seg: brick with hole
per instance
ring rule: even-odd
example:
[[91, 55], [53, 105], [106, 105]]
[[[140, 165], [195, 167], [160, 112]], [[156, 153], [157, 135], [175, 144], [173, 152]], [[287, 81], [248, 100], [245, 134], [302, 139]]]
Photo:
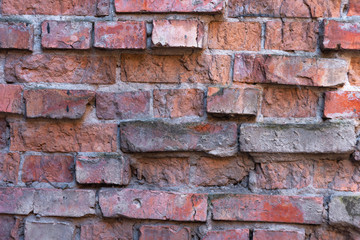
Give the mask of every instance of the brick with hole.
[[34, 89], [30, 90], [24, 90], [24, 96], [26, 103], [26, 116], [29, 118], [36, 118], [41, 117], [46, 118], [61, 119], [66, 118], [73, 119], [77, 119], [81, 118], [84, 114], [86, 109], [86, 105], [95, 98], [95, 92], [91, 91], [83, 90], [70, 90], [48, 89]]
[[235, 50], [259, 51], [261, 46], [261, 27], [260, 23], [254, 22], [211, 22], [209, 26], [209, 31], [208, 42], [209, 48], [214, 49]]
[[241, 240], [248, 240], [249, 238], [249, 229], [229, 229], [225, 230], [220, 230], [216, 231], [214, 230], [208, 231], [204, 237], [203, 236], [202, 240], [230, 240], [234, 239]]
[[4, 182], [17, 184], [18, 180], [19, 169], [20, 163], [20, 154], [16, 152], [11, 152], [7, 153], [0, 153], [0, 181]]
[[41, 43], [43, 48], [54, 49], [89, 49], [91, 46], [91, 39], [92, 23], [90, 22], [53, 21], [52, 21], [44, 21], [41, 26], [42, 32], [41, 39]]
[[23, 91], [23, 87], [20, 85], [16, 85], [0, 84], [0, 96], [2, 96], [0, 99], [0, 112], [7, 113], [21, 114], [24, 112], [23, 99], [22, 95]]
[[178, 221], [196, 221], [205, 222], [207, 215], [207, 194], [186, 193], [170, 192], [153, 190], [127, 189], [120, 190], [112, 188], [114, 189], [101, 189], [99, 195], [99, 204], [104, 217], [110, 217], [114, 218], [121, 217], [140, 219], [169, 220]]
[[291, 239], [294, 240], [303, 240], [305, 237], [305, 232], [296, 231], [282, 230], [265, 230], [255, 229], [253, 233], [253, 240], [263, 240], [268, 239], [287, 240]]
[[332, 20], [326, 20], [324, 23], [325, 27], [324, 32], [324, 38], [321, 46], [325, 49], [334, 50], [344, 49], [351, 50], [360, 50], [360, 23], [352, 22], [343, 22]]
[[100, 183], [121, 185], [125, 185], [129, 184], [131, 176], [130, 164], [127, 158], [121, 155], [117, 155], [103, 154], [104, 155], [94, 156], [78, 155], [76, 159], [76, 181], [81, 184], [100, 184]]
[[70, 155], [58, 154], [52, 155], [31, 155], [25, 156], [25, 160], [22, 167], [22, 181], [26, 183], [37, 182], [51, 182], [49, 183], [58, 182], [70, 182], [74, 181], [73, 171], [74, 167], [74, 157]]
[[94, 26], [94, 47], [108, 49], [146, 49], [146, 25], [144, 21], [128, 21], [122, 22], [96, 22]]
[[0, 188], [0, 214], [7, 214], [26, 215], [31, 214], [29, 213], [33, 211], [33, 206], [35, 190], [31, 188], [8, 187], [4, 188]]
[[31, 50], [32, 52], [33, 46], [33, 36], [34, 32], [33, 27], [32, 25], [26, 23], [16, 22], [0, 22], [0, 49], [16, 49]]
[[140, 230], [140, 235], [139, 240], [190, 240], [191, 238], [191, 230], [190, 228], [177, 225], [144, 225], [140, 227], [139, 232]]
[[360, 92], [350, 91], [333, 91], [331, 92], [325, 92], [325, 96], [324, 117], [329, 118], [360, 118]]
[[51, 222], [53, 221], [47, 222], [33, 221], [27, 220], [25, 223], [25, 231], [24, 229], [25, 240], [31, 240], [33, 239], [42, 240], [53, 239], [51, 240], [71, 239], [75, 234], [75, 227], [72, 223], [64, 222]]
[[202, 22], [194, 20], [155, 20], [153, 23], [153, 29], [151, 39], [153, 47], [164, 47], [187, 48], [203, 48], [204, 26]]

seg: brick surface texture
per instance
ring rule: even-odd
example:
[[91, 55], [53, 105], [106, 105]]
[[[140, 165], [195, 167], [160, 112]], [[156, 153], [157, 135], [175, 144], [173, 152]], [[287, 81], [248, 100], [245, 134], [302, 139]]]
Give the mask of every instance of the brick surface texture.
[[9, 240], [108, 240], [112, 239], [133, 240], [267, 240], [272, 239], [283, 240], [355, 240], [360, 238], [360, 0], [25, 0], [0, 0], [0, 239]]

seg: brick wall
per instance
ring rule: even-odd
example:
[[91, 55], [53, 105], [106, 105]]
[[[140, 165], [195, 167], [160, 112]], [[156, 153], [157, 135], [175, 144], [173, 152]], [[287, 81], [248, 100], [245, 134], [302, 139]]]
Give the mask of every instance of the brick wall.
[[131, 240], [215, 240], [236, 239], [245, 240], [292, 239], [301, 240], [360, 239], [360, 50], [360, 5], [358, 0], [154, 0], [0, 0], [0, 239], [31, 240], [107, 240], [114, 239]]

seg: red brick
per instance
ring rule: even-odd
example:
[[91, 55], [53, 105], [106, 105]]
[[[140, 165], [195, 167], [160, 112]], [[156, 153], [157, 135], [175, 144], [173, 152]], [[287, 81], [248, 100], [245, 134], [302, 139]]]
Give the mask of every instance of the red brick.
[[206, 221], [207, 211], [207, 194], [180, 193], [160, 191], [129, 189], [118, 190], [116, 189], [100, 189], [99, 201], [102, 212], [105, 217], [118, 217], [122, 216], [130, 218], [143, 219], [171, 220], [178, 221]]
[[17, 153], [0, 153], [0, 181], [8, 182], [12, 183], [17, 184], [20, 161], [20, 155]]
[[91, 46], [91, 38], [92, 22], [77, 22], [55, 21], [44, 21], [42, 24], [42, 37], [41, 42], [43, 48], [68, 49], [89, 49]]
[[248, 240], [249, 238], [249, 229], [228, 229], [230, 230], [215, 231], [211, 231], [207, 232], [207, 233], [202, 240], [235, 240], [233, 239], [240, 240]]
[[72, 239], [75, 234], [75, 227], [73, 224], [66, 222], [41, 222], [31, 221], [27, 220], [25, 224], [25, 240], [30, 240], [34, 239], [41, 240], [54, 239], [52, 240], [68, 239]]
[[360, 2], [357, 1], [359, 0], [349, 0], [349, 7], [348, 16], [359, 16], [360, 14]]
[[323, 47], [325, 49], [341, 49], [360, 50], [360, 23], [356, 23], [340, 22], [332, 20], [324, 22], [325, 28], [324, 32]]
[[313, 224], [320, 224], [322, 221], [323, 201], [322, 197], [283, 196], [277, 195], [252, 195], [221, 194], [210, 196], [213, 207], [213, 220], [243, 221], [276, 222], [290, 223]]
[[327, 229], [321, 228], [319, 229], [315, 229], [317, 230], [313, 233], [315, 234], [311, 234], [310, 240], [347, 240], [349, 239], [348, 232], [345, 232], [341, 233], [337, 231], [332, 229]]
[[106, 56], [69, 55], [60, 55], [46, 54], [28, 55], [12, 54], [6, 56], [5, 73], [5, 80], [8, 82], [29, 82], [64, 83], [87, 84], [110, 84], [115, 83], [116, 77], [116, 57]]
[[154, 47], [179, 47], [198, 48], [202, 48], [203, 44], [204, 28], [203, 24], [199, 21], [193, 20], [155, 20], [153, 23], [152, 39], [152, 43]]
[[193, 176], [193, 183], [198, 186], [224, 186], [238, 183], [244, 179], [248, 175], [250, 170], [254, 168], [254, 164], [252, 160], [247, 157], [246, 155], [229, 158], [222, 158], [220, 159], [216, 158], [202, 157], [196, 161], [196, 170]]
[[265, 49], [279, 50], [290, 51], [310, 51], [314, 52], [316, 50], [318, 38], [318, 27], [319, 27], [317, 22], [299, 22], [301, 21], [293, 22], [285, 21], [285, 22], [274, 20], [266, 23]]
[[360, 92], [340, 91], [335, 92], [326, 92], [325, 97], [324, 116], [327, 118], [360, 118]]
[[180, 56], [166, 56], [142, 54], [121, 54], [121, 80], [127, 82], [160, 83], [178, 83], [182, 82], [191, 83], [230, 84], [230, 67], [231, 57], [226, 55], [217, 55], [195, 54]]
[[92, 16], [97, 14], [97, 5], [103, 1], [91, 0], [54, 0], [50, 2], [47, 0], [29, 0], [25, 1], [17, 0], [4, 0], [2, 3], [2, 13], [5, 15], [68, 15], [87, 16], [92, 15]]
[[16, 240], [20, 239], [20, 219], [13, 216], [7, 216], [3, 215], [5, 216], [0, 216], [0, 239], [12, 239]]
[[3, 214], [7, 214], [28, 215], [33, 209], [34, 193], [34, 189], [26, 188], [19, 188], [9, 187], [7, 188], [0, 188], [0, 213]]
[[96, 22], [94, 29], [94, 47], [110, 49], [146, 49], [146, 27], [145, 22], [127, 21], [125, 22]]
[[32, 90], [24, 90], [24, 97], [26, 101], [26, 117], [31, 118], [42, 117], [60, 119], [65, 118], [76, 119], [81, 118], [84, 114], [86, 109], [86, 105], [95, 97], [95, 93], [93, 91], [77, 90], [70, 90], [48, 89], [36, 89]]
[[294, 162], [276, 162], [260, 163], [256, 168], [255, 177], [256, 175], [256, 187], [264, 189], [289, 189], [296, 188], [298, 189], [308, 187], [311, 183], [311, 176], [313, 176], [313, 161], [296, 161]]
[[102, 183], [111, 184], [126, 185], [130, 183], [131, 173], [129, 161], [125, 158], [121, 156], [111, 155], [104, 155], [97, 157], [90, 157], [82, 155], [78, 155], [76, 161], [76, 179], [78, 183], [85, 184]]
[[67, 189], [69, 190], [49, 189], [40, 189], [35, 193], [34, 204], [34, 213], [43, 216], [53, 216], [76, 217], [82, 217], [88, 215], [95, 215], [95, 191], [91, 190]]
[[11, 130], [11, 140], [10, 149], [14, 151], [34, 151], [57, 152], [115, 152], [117, 148], [117, 144], [116, 140], [117, 136], [117, 124], [105, 124], [95, 125], [97, 124], [80, 125], [80, 123], [56, 122], [35, 122], [34, 121], [23, 123], [19, 122], [10, 124]]
[[124, 92], [120, 93], [106, 92], [96, 92], [96, 114], [98, 118], [103, 119], [128, 119], [147, 118], [151, 118], [150, 111], [150, 91], [135, 91], [133, 92]]
[[165, 12], [163, 13], [172, 12], [182, 12], [186, 13], [199, 12], [203, 12], [214, 13], [219, 12], [223, 9], [224, 5], [224, 0], [203, 0], [195, 2], [190, 0], [181, 1], [179, 0], [163, 0], [159, 1], [145, 0], [115, 0], [115, 6], [116, 12], [120, 13], [127, 12]]
[[7, 123], [5, 120], [0, 118], [0, 149], [4, 149], [3, 148], [7, 147], [8, 138]]
[[261, 46], [261, 27], [260, 23], [254, 22], [211, 22], [209, 26], [209, 33], [208, 42], [209, 48], [214, 49], [242, 50], [255, 51], [259, 51]]
[[[16, 23], [0, 22], [0, 49], [21, 49], [32, 50], [33, 48], [33, 26], [26, 23]], [[4, 5], [5, 0], [2, 4], [4, 7]]]
[[81, 225], [81, 231], [80, 240], [94, 240], [105, 239], [103, 240], [110, 239], [133, 240], [133, 223], [126, 221], [121, 221], [117, 220], [114, 222], [104, 221], [85, 224]]
[[349, 70], [348, 74], [349, 76], [349, 80], [350, 84], [356, 86], [360, 86], [360, 58], [358, 57], [351, 57]]
[[347, 65], [346, 61], [339, 59], [313, 58], [266, 55], [238, 54], [235, 56], [234, 71], [234, 82], [259, 83], [284, 84], [289, 85], [317, 86], [320, 87], [333, 87], [342, 85], [346, 82], [347, 69]]
[[174, 157], [163, 157], [159, 158], [151, 157], [140, 157], [132, 160], [131, 165], [135, 172], [135, 176], [136, 176], [138, 180], [142, 180], [147, 183], [157, 185], [161, 187], [170, 187], [186, 185], [189, 183], [190, 164], [188, 158]]
[[249, 115], [256, 116], [258, 111], [260, 94], [260, 90], [253, 88], [227, 88], [209, 87], [207, 94], [207, 112], [211, 114], [232, 115]]
[[190, 228], [176, 225], [144, 225], [140, 227], [140, 236], [139, 240], [190, 240], [191, 238], [191, 232]]
[[241, 0], [230, 0], [228, 4], [229, 4], [229, 17], [250, 16], [282, 17], [318, 18], [319, 17], [340, 17], [341, 0], [315, 0], [311, 1], [295, 0], [288, 1], [278, 0], [259, 0], [255, 1]]
[[355, 163], [348, 160], [335, 161], [331, 160], [322, 160], [315, 163], [313, 186], [316, 188], [325, 189], [331, 189], [341, 191], [349, 191], [356, 192], [360, 190], [360, 176], [359, 178], [360, 171], [360, 167]]
[[2, 96], [0, 99], [0, 112], [9, 113], [13, 113], [22, 114], [24, 109], [22, 95], [23, 87], [19, 85], [14, 85], [0, 84], [0, 96]]
[[173, 118], [189, 116], [203, 116], [204, 112], [204, 91], [197, 89], [163, 89], [159, 90], [154, 90], [153, 94], [154, 102], [154, 116], [164, 118]]
[[269, 239], [286, 240], [290, 240], [288, 239], [295, 240], [304, 240], [305, 238], [305, 233], [303, 232], [294, 231], [278, 230], [279, 231], [273, 230], [254, 230], [253, 236], [253, 240], [262, 240]]
[[55, 154], [57, 155], [32, 155], [26, 156], [23, 164], [22, 171], [22, 181], [27, 183], [30, 182], [72, 182], [74, 179], [72, 171], [74, 167], [74, 157], [67, 155]]
[[319, 97], [319, 93], [311, 89], [303, 88], [287, 88], [265, 87], [263, 91], [262, 110], [262, 115], [265, 117], [297, 118], [316, 117], [317, 110], [318, 106]]
[[210, 154], [224, 156], [234, 155], [237, 151], [237, 124], [229, 122], [207, 123], [193, 123], [173, 124], [160, 121], [145, 122], [137, 121], [135, 122], [121, 123], [120, 131], [121, 147], [122, 151], [127, 152], [155, 152], [192, 151], [204, 151]]
[[110, 9], [110, 0], [97, 0], [97, 4], [96, 15], [99, 16], [105, 16], [109, 15]]

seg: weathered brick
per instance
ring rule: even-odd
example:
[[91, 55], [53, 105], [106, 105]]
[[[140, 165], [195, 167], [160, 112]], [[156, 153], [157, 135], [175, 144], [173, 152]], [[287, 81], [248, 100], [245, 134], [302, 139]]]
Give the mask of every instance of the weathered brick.
[[3, 119], [0, 118], [0, 149], [6, 148], [7, 146], [8, 139], [7, 122]]
[[349, 153], [353, 152], [356, 141], [355, 130], [353, 125], [342, 123], [326, 123], [322, 124], [243, 124], [240, 128], [240, 150], [246, 152], [288, 153]]
[[116, 57], [104, 56], [68, 55], [39, 54], [33, 55], [11, 54], [6, 56], [5, 73], [5, 80], [8, 82], [42, 82], [51, 83], [100, 84], [110, 84], [115, 83], [116, 75]]
[[344, 232], [342, 233], [330, 228], [330, 229], [319, 228], [313, 233], [315, 234], [311, 234], [310, 240], [335, 240], [333, 239], [340, 240], [347, 240], [349, 239], [348, 232], [344, 233]]
[[207, 232], [205, 236], [201, 239], [204, 240], [230, 240], [234, 239], [239, 240], [248, 240], [249, 238], [249, 229], [229, 229], [227, 230], [215, 231], [211, 231]]
[[90, 157], [82, 155], [78, 155], [76, 161], [76, 178], [77, 182], [82, 184], [103, 183], [110, 184], [127, 185], [130, 181], [131, 174], [129, 161], [124, 157], [120, 155], [102, 155], [98, 157]]
[[329, 219], [331, 224], [341, 225], [346, 226], [351, 226], [356, 228], [359, 229], [360, 223], [360, 196], [358, 195], [353, 195], [351, 196], [332, 196], [329, 205]]
[[26, 156], [23, 164], [22, 171], [22, 181], [27, 183], [28, 182], [36, 182], [34, 181], [43, 182], [72, 182], [74, 179], [73, 175], [74, 161], [74, 157], [72, 156], [60, 154], [53, 155], [30, 155]]
[[259, 83], [265, 83], [308, 86], [333, 87], [342, 85], [346, 82], [347, 76], [347, 61], [339, 59], [314, 58], [264, 55], [244, 54], [238, 54], [235, 56], [234, 71], [234, 82]]
[[230, 80], [230, 67], [231, 57], [226, 55], [218, 55], [196, 54], [180, 56], [166, 56], [142, 54], [121, 54], [121, 80], [127, 82], [161, 83], [178, 83], [182, 82], [193, 83], [228, 84]]
[[[0, 49], [21, 49], [32, 50], [33, 48], [33, 26], [29, 24], [25, 23], [19, 23], [11, 22], [13, 23], [4, 22], [0, 22]], [[5, 0], [2, 4], [4, 7], [4, 5]]]
[[209, 48], [214, 49], [240, 50], [259, 51], [261, 46], [261, 27], [260, 23], [254, 22], [211, 22], [209, 26], [209, 33], [208, 42]]
[[153, 29], [151, 39], [154, 47], [175, 47], [198, 48], [203, 48], [204, 28], [203, 23], [199, 21], [193, 20], [155, 20], [153, 23]]
[[55, 240], [72, 239], [74, 234], [75, 234], [75, 228], [73, 224], [65, 222], [42, 222], [30, 221], [26, 221], [25, 226], [25, 240], [31, 240], [35, 239], [40, 240], [50, 240], [48, 239]]
[[325, 97], [324, 116], [327, 118], [360, 118], [360, 92], [342, 91], [337, 91], [335, 92], [326, 92]]
[[268, 87], [263, 88], [262, 108], [261, 112], [264, 117], [274, 117], [289, 118], [293, 117], [295, 118], [316, 117], [319, 99], [319, 93], [318, 93], [312, 89], [302, 88], [288, 88]]
[[24, 90], [24, 97], [26, 101], [26, 116], [29, 118], [34, 118], [41, 117], [58, 119], [67, 118], [73, 119], [77, 119], [81, 118], [84, 114], [86, 109], [86, 105], [95, 97], [95, 93], [93, 91], [79, 90], [70, 90], [48, 89], [34, 89], [30, 90]]
[[296, 231], [280, 230], [260, 230], [256, 229], [258, 230], [254, 230], [253, 235], [253, 240], [263, 240], [268, 239], [287, 240], [291, 239], [294, 240], [304, 240], [305, 238], [305, 232]]
[[8, 239], [12, 239], [16, 240], [20, 239], [20, 219], [13, 216], [9, 216], [3, 215], [4, 216], [0, 216], [0, 239], [4, 239], [4, 240]]
[[359, 175], [360, 171], [360, 166], [357, 164], [346, 159], [338, 161], [328, 160], [317, 161], [315, 165], [314, 172], [314, 176], [313, 185], [315, 188], [326, 189], [331, 189], [341, 191], [351, 191], [355, 192], [360, 190], [360, 179]]
[[9, 187], [7, 188], [0, 188], [0, 213], [3, 214], [10, 214], [27, 215], [33, 210], [34, 194], [34, 189], [26, 188], [19, 188]]
[[50, 2], [47, 0], [29, 0], [25, 1], [17, 0], [16, 1], [10, 0], [4, 0], [2, 3], [2, 13], [5, 15], [72, 15], [83, 16], [96, 15], [97, 11], [97, 5], [103, 1], [93, 0], [58, 0], [54, 0]]
[[209, 87], [207, 94], [207, 112], [211, 114], [230, 115], [249, 115], [256, 116], [258, 111], [260, 94], [260, 90], [253, 88], [229, 88]]
[[196, 170], [193, 176], [192, 182], [196, 185], [201, 186], [225, 186], [231, 184], [235, 184], [243, 180], [248, 175], [250, 170], [254, 168], [254, 163], [251, 159], [244, 155], [230, 158], [224, 158], [218, 159], [216, 158], [202, 157], [196, 161]]
[[110, 9], [110, 0], [97, 0], [96, 16], [105, 16], [109, 15]]
[[360, 23], [339, 22], [333, 20], [329, 20], [324, 23], [325, 27], [324, 34], [324, 38], [322, 43], [324, 49], [341, 49], [360, 50]]
[[317, 22], [302, 22], [298, 21], [294, 22], [275, 20], [266, 23], [265, 49], [279, 50], [290, 51], [310, 51], [314, 52], [316, 50], [318, 38], [318, 27], [319, 27]]
[[309, 186], [311, 183], [311, 177], [314, 173], [313, 172], [313, 161], [296, 161], [294, 162], [271, 162], [263, 163], [259, 164], [256, 168], [255, 174], [256, 182], [255, 187], [263, 189], [290, 189], [295, 188], [300, 189]]
[[20, 161], [20, 155], [17, 153], [13, 153], [9, 152], [11, 153], [0, 153], [0, 181], [8, 182], [16, 184], [18, 180], [18, 176]]
[[103, 221], [99, 222], [95, 222], [81, 225], [81, 231], [80, 240], [89, 240], [110, 239], [133, 240], [133, 226], [134, 224], [128, 221], [121, 221], [117, 220], [114, 222]]
[[360, 2], [357, 1], [359, 0], [349, 0], [349, 7], [348, 16], [359, 16], [360, 14]]
[[234, 123], [221, 122], [217, 123], [196, 123], [174, 124], [158, 121], [144, 122], [139, 121], [135, 122], [122, 123], [120, 128], [121, 140], [121, 149], [125, 152], [160, 152], [165, 151], [169, 152], [176, 151], [204, 151], [214, 155], [225, 156], [234, 155], [237, 151], [237, 125]]
[[143, 219], [171, 220], [178, 221], [206, 221], [207, 211], [207, 194], [180, 193], [160, 191], [129, 189], [120, 190], [114, 189], [101, 189], [99, 196], [99, 201], [102, 212], [105, 217], [117, 217], [122, 216], [130, 218]]
[[189, 116], [203, 116], [204, 112], [204, 91], [197, 89], [162, 89], [158, 90], [154, 90], [153, 94], [154, 114], [155, 117], [166, 118], [173, 118]]
[[0, 84], [0, 96], [2, 96], [0, 99], [0, 112], [22, 114], [24, 109], [22, 95], [23, 87], [19, 85]]
[[309, 224], [321, 224], [322, 220], [323, 202], [322, 197], [283, 196], [277, 195], [252, 195], [221, 194], [210, 196], [213, 207], [213, 220], [246, 221], [277, 222]]
[[49, 189], [38, 189], [35, 195], [34, 202], [34, 213], [43, 216], [53, 216], [76, 217], [82, 217], [87, 215], [91, 215], [95, 214], [95, 191], [91, 190], [67, 189], [69, 190]]
[[94, 29], [94, 47], [100, 48], [115, 49], [146, 49], [146, 27], [144, 21], [140, 22], [132, 21], [127, 21], [125, 22], [96, 22]]
[[161, 187], [171, 187], [185, 185], [189, 184], [189, 176], [190, 166], [188, 158], [174, 157], [164, 157], [160, 158], [148, 157], [141, 157], [132, 159], [131, 167], [135, 170], [135, 175], [139, 181], [143, 179], [146, 183], [157, 185]]
[[98, 118], [105, 119], [128, 119], [147, 118], [151, 118], [150, 111], [150, 91], [135, 91], [133, 92], [124, 92], [120, 93], [108, 92], [96, 92], [96, 114]]
[[[32, 122], [16, 122], [10, 124], [11, 130], [11, 140], [10, 149], [14, 151], [34, 151], [57, 152], [114, 152], [117, 148], [116, 138], [117, 138], [117, 124], [105, 124], [95, 125], [97, 124], [80, 125], [80, 123], [56, 122]], [[34, 136], [38, 136], [35, 139]]]
[[176, 225], [144, 225], [140, 227], [140, 236], [139, 240], [190, 240], [191, 238], [191, 232], [190, 228]]
[[318, 18], [319, 17], [340, 17], [341, 0], [316, 0], [312, 1], [292, 0], [259, 0], [255, 1], [241, 0], [229, 0], [229, 17], [250, 16], [282, 17]]
[[360, 58], [358, 57], [351, 57], [349, 70], [348, 74], [349, 76], [349, 80], [350, 84], [356, 86], [360, 86]]
[[55, 21], [44, 21], [42, 24], [42, 30], [41, 41], [42, 47], [46, 48], [65, 49], [89, 49], [91, 46], [91, 38], [92, 22], [77, 22]]
[[215, 13], [219, 12], [223, 9], [224, 5], [224, 0], [204, 0], [193, 2], [195, 1], [187, 0], [183, 1], [177, 0], [164, 0], [160, 1], [144, 0], [115, 0], [115, 6], [116, 12], [121, 13], [126, 12], [124, 13], [131, 12], [162, 12], [166, 13], [171, 12], [180, 12], [189, 13], [196, 12], [203, 13], [201, 12]]

